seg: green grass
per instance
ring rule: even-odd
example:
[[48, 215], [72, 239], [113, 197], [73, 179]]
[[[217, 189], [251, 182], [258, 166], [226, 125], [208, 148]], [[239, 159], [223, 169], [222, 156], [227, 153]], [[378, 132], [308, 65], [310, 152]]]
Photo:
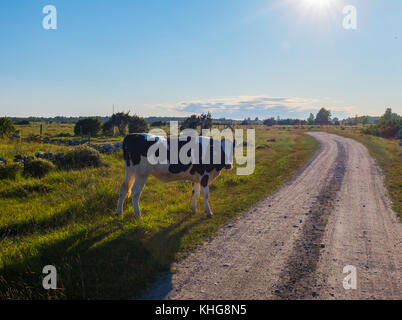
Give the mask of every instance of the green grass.
[[367, 147], [371, 156], [376, 160], [376, 162], [383, 171], [385, 178], [384, 182], [393, 204], [393, 208], [402, 221], [402, 148], [399, 144], [399, 140], [387, 139], [370, 135], [361, 134], [361, 127], [344, 127], [344, 129], [337, 127], [324, 127], [317, 130], [323, 131], [324, 130], [336, 134], [354, 139], [360, 142]]
[[[201, 196], [198, 205], [198, 213], [190, 214], [191, 194], [191, 182], [181, 182], [164, 184], [150, 177], [141, 198], [142, 220], [136, 220], [132, 212], [131, 200], [127, 199], [123, 218], [114, 217], [120, 185], [124, 176], [124, 166], [121, 153], [105, 157], [110, 167], [75, 171], [55, 171], [40, 179], [18, 177], [16, 181], [0, 180], [0, 299], [127, 299], [140, 294], [159, 272], [168, 269], [172, 262], [183, 257], [200, 244], [211, 237], [223, 225], [289, 180], [296, 171], [312, 157], [318, 148], [317, 142], [300, 130], [267, 129], [261, 126], [256, 129], [256, 168], [254, 174], [249, 176], [236, 176], [235, 170], [225, 171], [211, 186], [210, 205], [215, 215], [214, 219], [207, 219], [203, 209]], [[43, 151], [65, 151], [67, 147], [21, 143], [17, 146], [3, 142], [0, 146], [0, 156], [11, 160], [16, 153], [29, 154], [39, 149]], [[58, 290], [45, 291], [42, 287], [42, 267], [50, 264], [56, 266], [58, 274]], [[274, 137], [277, 142], [266, 142]]]

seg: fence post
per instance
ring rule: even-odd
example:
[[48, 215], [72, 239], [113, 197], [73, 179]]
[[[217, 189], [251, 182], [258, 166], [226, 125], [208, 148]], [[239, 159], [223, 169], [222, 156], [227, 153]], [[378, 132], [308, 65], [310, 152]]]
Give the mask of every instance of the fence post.
[[42, 136], [43, 130], [43, 124], [40, 124], [40, 136]]

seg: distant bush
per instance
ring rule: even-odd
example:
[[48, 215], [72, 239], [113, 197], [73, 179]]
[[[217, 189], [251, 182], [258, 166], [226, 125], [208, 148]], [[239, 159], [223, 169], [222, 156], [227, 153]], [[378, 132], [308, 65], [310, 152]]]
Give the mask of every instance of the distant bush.
[[99, 119], [95, 118], [88, 118], [84, 119], [80, 119], [75, 125], [74, 130], [74, 134], [77, 136], [81, 134], [86, 135], [91, 134], [92, 136], [96, 136], [101, 130], [102, 126], [102, 122]]
[[78, 169], [92, 167], [98, 167], [106, 165], [106, 162], [102, 155], [96, 150], [90, 147], [86, 146], [79, 146], [65, 154], [64, 158], [57, 160], [56, 165], [61, 169]]
[[13, 164], [0, 164], [0, 179], [10, 179], [15, 180], [17, 176], [21, 169], [21, 165], [20, 165], [16, 163], [11, 163]]
[[10, 134], [14, 133], [15, 130], [13, 122], [8, 118], [6, 117], [1, 117], [0, 120], [0, 138], [6, 136], [10, 135]]
[[167, 122], [165, 121], [155, 121], [151, 123], [150, 126], [153, 127], [161, 127], [167, 125]]
[[24, 176], [28, 176], [36, 178], [41, 178], [51, 171], [55, 169], [55, 165], [49, 161], [42, 159], [36, 159], [38, 160], [33, 160], [25, 162], [23, 172]]
[[29, 125], [30, 123], [30, 121], [26, 120], [19, 120], [21, 121], [16, 121], [15, 124], [18, 125]]

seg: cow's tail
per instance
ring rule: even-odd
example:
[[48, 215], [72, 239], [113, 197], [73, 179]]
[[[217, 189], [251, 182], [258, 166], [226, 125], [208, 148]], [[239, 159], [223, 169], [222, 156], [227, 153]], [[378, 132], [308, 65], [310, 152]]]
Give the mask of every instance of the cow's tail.
[[126, 137], [123, 142], [123, 157], [126, 163], [127, 167], [130, 166], [130, 154], [128, 150], [127, 141], [127, 137]]

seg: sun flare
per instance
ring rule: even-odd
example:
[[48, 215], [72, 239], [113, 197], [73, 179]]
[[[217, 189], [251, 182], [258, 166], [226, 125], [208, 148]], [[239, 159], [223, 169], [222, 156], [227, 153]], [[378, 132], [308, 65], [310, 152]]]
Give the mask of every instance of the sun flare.
[[317, 7], [326, 7], [330, 5], [331, 0], [303, 0], [306, 6]]
[[330, 16], [339, 8], [339, 3], [338, 5], [339, 0], [298, 0], [299, 8], [306, 14], [311, 15], [322, 18]]

